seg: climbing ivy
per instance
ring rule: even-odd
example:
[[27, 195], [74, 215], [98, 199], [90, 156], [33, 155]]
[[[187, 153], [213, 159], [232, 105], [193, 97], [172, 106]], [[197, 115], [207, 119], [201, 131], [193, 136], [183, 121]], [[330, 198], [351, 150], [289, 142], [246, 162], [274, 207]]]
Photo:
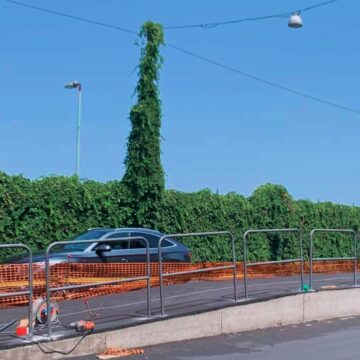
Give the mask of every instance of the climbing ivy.
[[123, 183], [127, 193], [127, 205], [131, 210], [128, 220], [128, 225], [148, 227], [155, 227], [159, 224], [160, 216], [159, 212], [162, 205], [165, 182], [164, 173], [161, 162], [160, 142], [161, 114], [161, 105], [158, 86], [159, 72], [162, 62], [162, 58], [160, 54], [160, 46], [164, 44], [163, 31], [160, 24], [147, 22], [141, 27], [140, 37], [143, 41], [139, 69], [139, 79], [136, 87], [137, 101], [130, 111], [131, 131], [128, 141], [127, 154], [125, 161], [126, 169], [123, 179]]

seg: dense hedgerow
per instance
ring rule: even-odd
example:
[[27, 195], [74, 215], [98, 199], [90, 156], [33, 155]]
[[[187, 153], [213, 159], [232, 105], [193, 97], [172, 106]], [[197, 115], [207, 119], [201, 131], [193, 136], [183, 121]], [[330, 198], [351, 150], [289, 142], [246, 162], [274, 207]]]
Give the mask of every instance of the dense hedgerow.
[[[50, 242], [69, 238], [91, 227], [102, 226], [120, 227], [130, 225], [127, 220], [132, 214], [127, 206], [126, 195], [123, 184], [119, 181], [103, 183], [87, 180], [80, 181], [77, 177], [51, 176], [32, 181], [21, 176], [10, 176], [0, 172], [0, 243], [24, 242], [35, 250], [44, 249]], [[328, 202], [316, 203], [306, 200], [294, 200], [283, 186], [267, 184], [259, 187], [248, 199], [235, 193], [219, 195], [207, 190], [191, 193], [169, 190], [165, 191], [163, 205], [158, 213], [157, 229], [166, 233], [179, 233], [229, 230], [235, 234], [238, 259], [241, 260], [243, 232], [251, 228], [301, 228], [304, 233], [305, 249], [308, 249], [308, 233], [313, 228], [351, 228], [358, 231], [360, 222], [360, 207], [339, 205]], [[254, 236], [249, 239], [249, 259], [264, 260], [297, 257], [299, 251], [296, 236]], [[190, 238], [183, 241], [192, 248], [195, 261], [218, 261], [230, 259], [231, 249], [229, 240], [223, 236], [214, 238]], [[316, 236], [316, 256], [348, 256], [351, 252], [351, 242], [349, 237], [333, 236]]]

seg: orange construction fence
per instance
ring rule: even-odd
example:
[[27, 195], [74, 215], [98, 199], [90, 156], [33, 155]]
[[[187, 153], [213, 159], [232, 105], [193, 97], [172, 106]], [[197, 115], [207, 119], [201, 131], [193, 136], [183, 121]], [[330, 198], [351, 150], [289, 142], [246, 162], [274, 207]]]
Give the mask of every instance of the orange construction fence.
[[[97, 282], [111, 281], [128, 278], [146, 276], [146, 263], [103, 263], [99, 264], [93, 263], [86, 264], [78, 263], [64, 263], [51, 266], [51, 287], [57, 287], [93, 283], [94, 287], [90, 286], [86, 288], [52, 292], [52, 301], [64, 301], [74, 299], [80, 299], [125, 292], [146, 288], [146, 280], [128, 282], [112, 285], [95, 286]], [[29, 296], [11, 296], [11, 292], [27, 290], [28, 286], [28, 264], [9, 264], [0, 266], [0, 294], [10, 293], [8, 297], [0, 298], [0, 308], [4, 308], [27, 305]], [[298, 275], [300, 271], [300, 262], [295, 263], [254, 265], [248, 268], [248, 277], [253, 278]], [[185, 283], [191, 281], [216, 281], [232, 279], [232, 269], [207, 272], [174, 276], [164, 278], [164, 285]], [[353, 268], [353, 261], [342, 260], [344, 261], [328, 261], [314, 262], [313, 267], [314, 273], [352, 272]], [[231, 265], [231, 263], [219, 263], [208, 262], [195, 264], [187, 263], [163, 263], [163, 272], [165, 273], [195, 270], [225, 265]], [[34, 299], [45, 295], [45, 270], [43, 265], [34, 263], [33, 267], [34, 277], [33, 283], [34, 293]], [[151, 263], [151, 287], [159, 286], [159, 270], [158, 263]], [[243, 262], [237, 262], [237, 278], [243, 279]], [[305, 272], [309, 265], [305, 262]]]

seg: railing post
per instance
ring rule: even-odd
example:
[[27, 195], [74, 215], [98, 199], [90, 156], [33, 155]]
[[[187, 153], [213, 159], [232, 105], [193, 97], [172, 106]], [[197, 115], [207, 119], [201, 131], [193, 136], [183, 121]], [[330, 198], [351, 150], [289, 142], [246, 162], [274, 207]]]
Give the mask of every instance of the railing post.
[[300, 253], [300, 257], [301, 275], [301, 286], [300, 291], [304, 291], [304, 261], [303, 250], [303, 246], [302, 231], [299, 229], [298, 233], [299, 235]]
[[243, 237], [243, 263], [244, 289], [244, 296], [245, 300], [248, 299], [248, 289], [247, 284], [248, 286], [247, 279], [247, 245], [246, 243], [247, 239], [248, 231], [246, 231]]
[[309, 283], [310, 291], [314, 291], [313, 288], [313, 238], [315, 230], [315, 229], [310, 232], [310, 240], [309, 259]]
[[49, 254], [52, 247], [52, 246], [57, 243], [53, 243], [48, 246], [48, 247], [45, 254], [45, 274], [46, 294], [46, 299], [47, 319], [46, 317], [47, 323], [47, 328], [48, 336], [50, 339], [52, 335], [51, 320], [51, 307], [50, 280], [50, 269]]
[[29, 339], [32, 340], [33, 336], [34, 329], [33, 308], [33, 265], [32, 252], [30, 248], [28, 248], [29, 252], [29, 267], [28, 271], [29, 283]]
[[163, 293], [163, 281], [162, 262], [162, 248], [161, 246], [163, 241], [166, 237], [167, 236], [162, 236], [159, 241], [158, 246], [158, 261], [159, 281], [159, 288], [160, 302], [161, 316], [165, 316], [164, 304]]
[[149, 243], [150, 242], [146, 241], [146, 245], [147, 261], [146, 267], [147, 267], [147, 310], [147, 317], [150, 318], [151, 316], [151, 276], [150, 257], [150, 250]]
[[353, 245], [354, 251], [353, 249], [354, 257], [354, 287], [357, 287], [357, 235], [355, 231], [353, 232], [353, 236], [354, 242], [353, 240]]
[[232, 249], [233, 267], [234, 265], [233, 272], [233, 278], [234, 296], [234, 300], [236, 303], [238, 299], [237, 292], [237, 287], [236, 272], [237, 274], [236, 265], [236, 259], [235, 242], [235, 238], [233, 234], [231, 232], [230, 235], [232, 243]]

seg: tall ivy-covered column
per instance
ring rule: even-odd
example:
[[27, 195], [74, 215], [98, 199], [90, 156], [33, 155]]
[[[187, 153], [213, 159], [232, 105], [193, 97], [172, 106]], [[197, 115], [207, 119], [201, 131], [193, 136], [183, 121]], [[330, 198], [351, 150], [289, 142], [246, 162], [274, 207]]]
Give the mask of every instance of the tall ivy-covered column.
[[125, 160], [126, 170], [123, 178], [123, 182], [127, 191], [128, 203], [131, 210], [131, 216], [128, 225], [157, 228], [159, 216], [159, 210], [162, 205], [165, 184], [164, 173], [161, 162], [161, 153], [160, 144], [161, 136], [160, 132], [161, 126], [161, 102], [159, 98], [159, 73], [162, 63], [162, 58], [160, 54], [160, 48], [164, 43], [162, 25], [151, 22], [147, 22], [141, 27], [140, 36], [143, 41], [138, 74], [139, 78], [136, 88], [137, 102], [132, 108], [130, 113], [131, 129], [127, 146], [127, 155]]

